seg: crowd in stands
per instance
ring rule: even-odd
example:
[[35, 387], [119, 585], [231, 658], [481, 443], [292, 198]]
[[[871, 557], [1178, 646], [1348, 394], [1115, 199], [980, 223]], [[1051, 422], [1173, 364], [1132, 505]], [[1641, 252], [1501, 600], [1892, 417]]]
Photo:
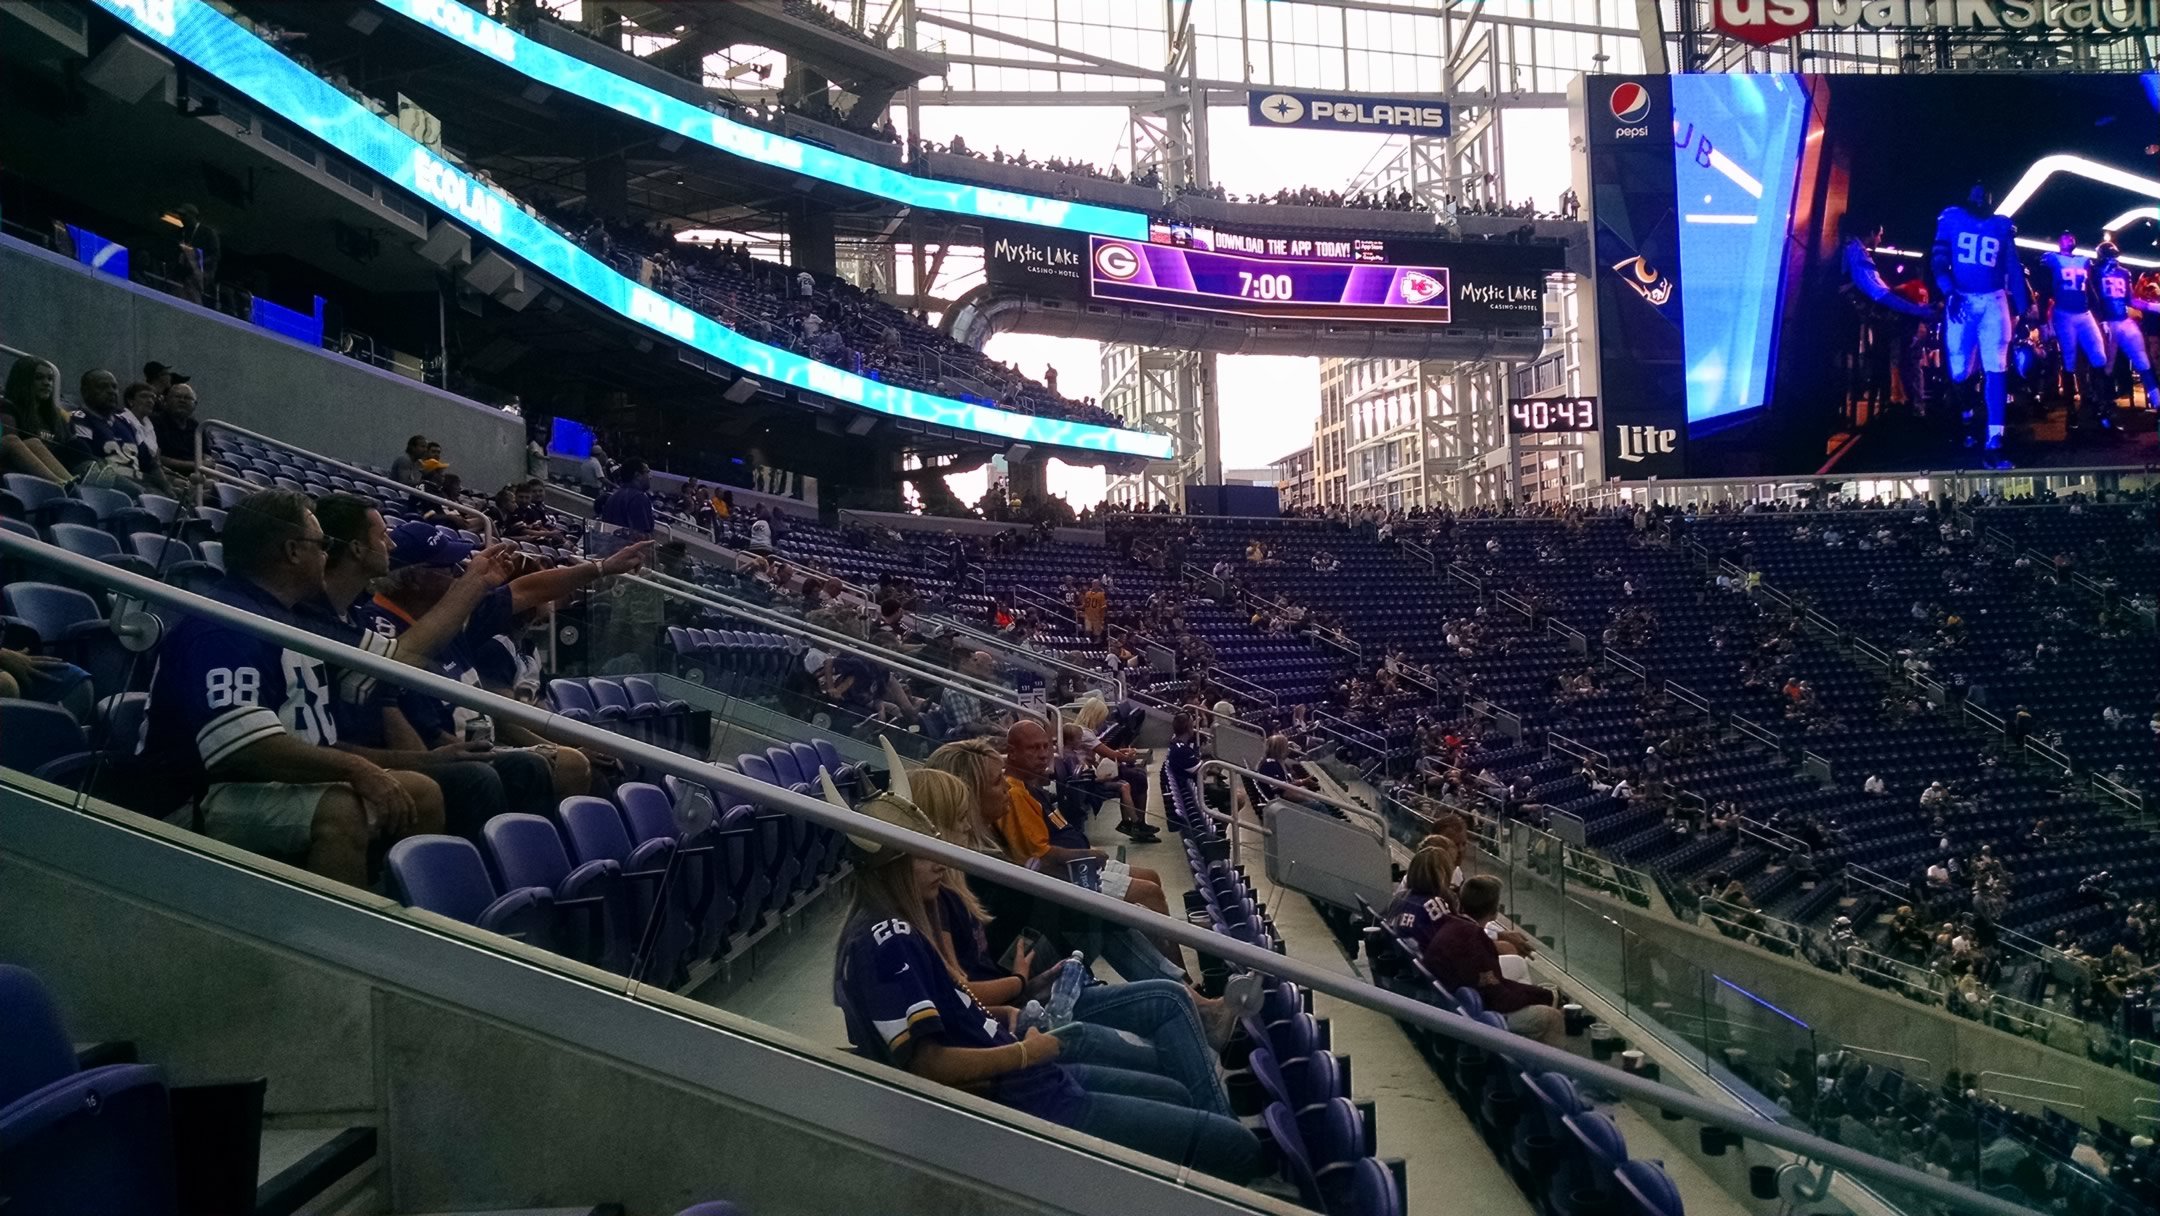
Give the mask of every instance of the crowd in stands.
[[664, 229], [565, 215], [560, 222], [587, 248], [625, 274], [749, 336], [877, 380], [1017, 412], [1107, 426], [1124, 424], [1090, 400], [1074, 401], [1013, 368], [943, 335], [916, 313], [888, 304], [877, 293], [836, 278], [755, 258], [744, 245], [733, 242], [706, 244], [678, 242]]

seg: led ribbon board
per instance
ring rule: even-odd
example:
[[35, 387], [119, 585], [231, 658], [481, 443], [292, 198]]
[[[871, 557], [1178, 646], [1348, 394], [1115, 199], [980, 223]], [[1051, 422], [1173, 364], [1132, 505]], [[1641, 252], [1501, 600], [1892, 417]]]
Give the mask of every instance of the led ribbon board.
[[525, 262], [621, 316], [755, 376], [898, 418], [1033, 444], [1168, 459], [1174, 447], [1166, 436], [1020, 414], [888, 385], [753, 340], [619, 275], [571, 241], [283, 55], [202, 0], [95, 0], [132, 29], [406, 190], [477, 230]]
[[528, 78], [734, 156], [880, 197], [910, 207], [1099, 235], [1146, 239], [1147, 220], [1143, 213], [919, 177], [720, 116], [529, 39], [453, 0], [376, 0], [383, 6], [446, 36]]

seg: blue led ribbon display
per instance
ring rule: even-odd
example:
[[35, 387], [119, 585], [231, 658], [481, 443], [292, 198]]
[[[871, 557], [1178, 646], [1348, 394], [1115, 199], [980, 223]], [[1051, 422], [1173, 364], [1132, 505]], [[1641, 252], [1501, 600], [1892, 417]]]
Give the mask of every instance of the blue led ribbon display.
[[1149, 220], [1140, 212], [923, 178], [721, 116], [536, 42], [454, 0], [377, 0], [382, 6], [424, 25], [536, 81], [734, 156], [881, 197], [906, 206], [1098, 235], [1146, 240]]
[[765, 381], [786, 385], [890, 416], [1032, 444], [1165, 459], [1175, 450], [1168, 436], [1021, 414], [881, 383], [748, 338], [618, 274], [568, 239], [282, 54], [202, 0], [94, 0], [136, 31], [411, 193], [477, 230], [511, 254], [616, 313]]

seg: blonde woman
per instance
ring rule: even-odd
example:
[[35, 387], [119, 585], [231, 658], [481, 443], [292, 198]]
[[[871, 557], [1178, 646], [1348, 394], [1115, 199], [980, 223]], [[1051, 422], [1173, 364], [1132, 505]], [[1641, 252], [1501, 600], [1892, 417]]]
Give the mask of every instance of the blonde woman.
[[[1238, 1017], [1258, 1006], [1258, 976], [1237, 976], [1238, 1000], [1204, 1000], [1179, 982], [1152, 979], [1118, 984], [1090, 982], [1073, 1008], [1075, 1026], [1052, 1028], [1065, 1045], [1061, 1059], [1072, 1065], [1102, 1064], [1165, 1076], [1184, 1086], [1193, 1107], [1234, 1118], [1218, 1072], [1215, 1052], [1227, 1043]], [[964, 873], [947, 867], [929, 907], [930, 916], [977, 997], [992, 1006], [1022, 1006], [1029, 998], [1044, 998], [1055, 975], [1071, 961], [1036, 959], [1024, 941], [1016, 949], [1009, 969], [989, 953], [984, 911]], [[911, 774], [912, 798], [948, 840], [964, 840], [972, 832], [973, 802], [960, 779], [933, 769]], [[1135, 1044], [1117, 1031], [1139, 1036], [1145, 1044]], [[1037, 975], [1033, 965], [1045, 960], [1051, 964]]]
[[[844, 1014], [850, 1043], [859, 1053], [935, 1082], [968, 1090], [1033, 1116], [1241, 1184], [1262, 1173], [1266, 1156], [1256, 1137], [1234, 1119], [1151, 1097], [1180, 1089], [1168, 1079], [1090, 1064], [1083, 1073], [1061, 1061], [1061, 1037], [1032, 1028], [1016, 1039], [1009, 1010], [999, 1015], [978, 998], [929, 908], [944, 879], [942, 864], [852, 836], [857, 850], [851, 904], [836, 956], [834, 995]], [[897, 790], [855, 808], [868, 817], [941, 840], [940, 830], [906, 794]], [[940, 812], [948, 817], [965, 814], [966, 786], [951, 779], [925, 783], [921, 797], [957, 808]]]
[[1101, 696], [1090, 694], [1080, 705], [1075, 714], [1075, 720], [1081, 729], [1080, 745], [1097, 765], [1106, 760], [1117, 766], [1117, 780], [1127, 785], [1141, 805], [1136, 813], [1138, 826], [1152, 836], [1156, 831], [1146, 823], [1144, 812], [1144, 793], [1147, 788], [1146, 769], [1139, 751], [1129, 748], [1112, 748], [1103, 743], [1101, 734], [1110, 716], [1110, 708]]
[[1450, 877], [1457, 869], [1454, 847], [1443, 838], [1428, 837], [1427, 842], [1413, 857], [1407, 868], [1403, 883], [1383, 914], [1384, 923], [1395, 934], [1409, 939], [1422, 949], [1440, 922], [1459, 908], [1456, 891]]

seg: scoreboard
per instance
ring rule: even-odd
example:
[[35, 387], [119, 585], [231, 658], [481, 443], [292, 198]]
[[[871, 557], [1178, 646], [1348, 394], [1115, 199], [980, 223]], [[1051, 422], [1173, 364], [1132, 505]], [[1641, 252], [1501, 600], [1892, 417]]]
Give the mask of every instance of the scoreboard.
[[1178, 229], [1179, 236], [1156, 239], [1159, 228], [1148, 242], [1090, 237], [1089, 292], [1092, 298], [1264, 316], [1446, 324], [1452, 319], [1451, 275], [1447, 266], [1390, 264], [1382, 242], [1346, 239], [1232, 238], [1203, 229]]
[[1062, 296], [1112, 305], [1144, 305], [1208, 314], [1368, 325], [1533, 329], [1543, 326], [1546, 274], [1565, 268], [1563, 245], [1463, 240], [1354, 230], [1333, 234], [1259, 234], [1158, 217], [1150, 221], [1145, 238], [1024, 231], [1015, 226], [985, 226], [984, 265], [990, 283], [1042, 296]]

